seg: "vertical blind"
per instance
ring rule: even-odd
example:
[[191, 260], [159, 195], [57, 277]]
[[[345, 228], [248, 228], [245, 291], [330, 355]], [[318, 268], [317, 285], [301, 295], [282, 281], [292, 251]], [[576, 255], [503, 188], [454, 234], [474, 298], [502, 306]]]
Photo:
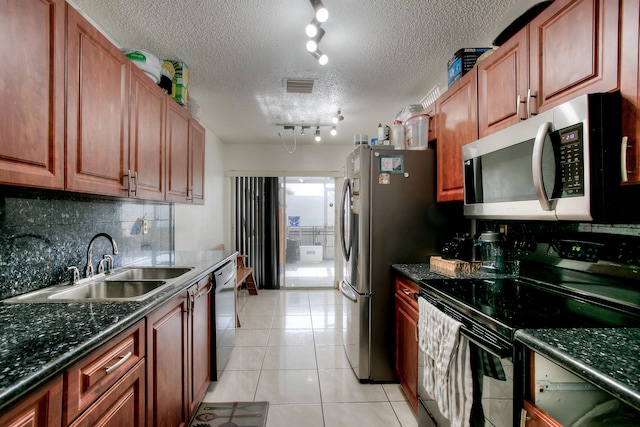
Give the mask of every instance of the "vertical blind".
[[234, 182], [235, 230], [235, 246], [237, 251], [248, 256], [247, 265], [253, 267], [255, 280], [259, 288], [279, 288], [278, 263], [278, 223], [277, 219], [278, 205], [278, 179], [270, 177], [236, 177]]

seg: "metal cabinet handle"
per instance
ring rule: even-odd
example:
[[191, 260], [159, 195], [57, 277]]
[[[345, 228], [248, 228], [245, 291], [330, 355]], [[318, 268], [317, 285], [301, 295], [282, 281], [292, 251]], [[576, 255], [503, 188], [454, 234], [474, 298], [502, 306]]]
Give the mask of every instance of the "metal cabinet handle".
[[106, 367], [105, 370], [106, 374], [109, 374], [120, 366], [124, 364], [132, 355], [132, 351], [129, 351], [126, 355], [122, 356], [120, 356], [120, 360], [113, 365]]
[[124, 180], [123, 178], [125, 185], [125, 191], [127, 191], [127, 197], [131, 197], [131, 172], [132, 171], [128, 170], [123, 174]]
[[520, 121], [522, 120], [520, 116], [520, 110], [521, 98], [520, 94], [518, 94], [516, 100], [516, 116], [518, 121]]
[[133, 179], [133, 188], [132, 192], [134, 196], [137, 196], [138, 188], [138, 173], [136, 170], [133, 174], [132, 181]]
[[531, 116], [536, 114], [532, 113], [531, 112], [530, 104], [531, 102], [531, 98], [537, 98], [537, 95], [533, 94], [532, 96], [531, 91], [531, 89], [529, 88], [527, 92], [526, 108], [527, 118], [527, 119], [531, 117]]
[[401, 292], [402, 292], [407, 296], [411, 296], [411, 292], [408, 289], [404, 288], [400, 288]]
[[628, 137], [624, 136], [622, 139], [621, 148], [621, 155], [620, 159], [621, 163], [620, 162], [621, 180], [623, 182], [627, 182], [628, 180], [627, 159], [627, 149], [630, 147], [628, 143]]

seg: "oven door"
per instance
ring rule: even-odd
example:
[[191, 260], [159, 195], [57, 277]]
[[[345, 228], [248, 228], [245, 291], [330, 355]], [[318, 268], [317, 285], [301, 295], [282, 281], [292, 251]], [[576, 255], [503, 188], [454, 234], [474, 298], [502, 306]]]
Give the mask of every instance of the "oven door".
[[[474, 389], [474, 406], [472, 412], [473, 419], [484, 420], [485, 426], [508, 427], [515, 425], [514, 414], [514, 388], [513, 345], [508, 348], [502, 343], [497, 344], [490, 339], [482, 337], [481, 333], [472, 332], [468, 329], [462, 328], [460, 333], [470, 342], [471, 366]], [[424, 354], [419, 348], [418, 367], [419, 427], [435, 426], [446, 427], [451, 427], [449, 420], [442, 415], [432, 397], [428, 395], [423, 384], [424, 368]], [[482, 425], [481, 421], [470, 425]], [[436, 305], [441, 309], [441, 304]], [[447, 312], [452, 309], [447, 307]]]

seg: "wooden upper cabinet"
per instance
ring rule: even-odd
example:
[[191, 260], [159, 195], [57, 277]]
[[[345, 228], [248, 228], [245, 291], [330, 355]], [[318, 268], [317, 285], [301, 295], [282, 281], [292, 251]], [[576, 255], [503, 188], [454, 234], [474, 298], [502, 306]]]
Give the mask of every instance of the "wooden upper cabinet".
[[487, 58], [478, 65], [478, 122], [480, 138], [516, 123], [521, 119], [526, 118], [527, 110], [527, 97], [529, 81], [529, 37], [528, 26], [518, 32]]
[[190, 172], [190, 181], [189, 188], [190, 192], [189, 201], [195, 204], [204, 204], [205, 156], [205, 130], [203, 126], [194, 119], [190, 119], [189, 140]]
[[131, 195], [139, 198], [157, 200], [165, 200], [165, 113], [168, 97], [146, 74], [136, 67], [131, 67], [130, 114], [130, 125], [129, 168], [131, 176]]
[[443, 94], [436, 102], [437, 162], [437, 201], [463, 201], [462, 154], [461, 146], [478, 139], [477, 92], [476, 77], [477, 66], [466, 74]]
[[0, 116], [0, 183], [43, 188], [63, 189], [64, 185], [64, 96], [65, 4], [63, 0], [11, 0], [3, 2], [0, 17], [0, 55], [3, 61], [2, 88], [3, 101]]
[[561, 103], [587, 93], [612, 91], [618, 89], [619, 9], [619, 2], [608, 0], [557, 0], [530, 22], [530, 86], [537, 108], [534, 113], [547, 110]]
[[187, 109], [172, 101], [168, 101], [167, 105], [166, 124], [166, 134], [167, 162], [166, 200], [176, 202], [186, 202], [189, 196], [189, 168], [190, 164], [189, 155], [189, 115]]
[[620, 87], [623, 100], [623, 136], [628, 137], [627, 160], [627, 184], [640, 184], [640, 123], [640, 67], [640, 33], [639, 29], [640, 17], [640, 0], [624, 0], [621, 15], [621, 50]]
[[125, 177], [128, 163], [129, 78], [131, 61], [72, 7], [67, 6], [67, 162], [66, 189], [71, 190], [104, 195], [127, 196]]

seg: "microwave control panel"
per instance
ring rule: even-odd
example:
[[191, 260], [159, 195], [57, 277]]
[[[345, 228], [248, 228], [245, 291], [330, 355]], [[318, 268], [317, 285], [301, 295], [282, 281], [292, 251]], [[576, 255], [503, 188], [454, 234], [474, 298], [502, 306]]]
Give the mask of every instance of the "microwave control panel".
[[581, 123], [556, 131], [560, 139], [559, 156], [559, 164], [561, 172], [560, 176], [562, 192], [562, 197], [572, 197], [584, 195], [584, 177], [583, 134], [583, 125]]

